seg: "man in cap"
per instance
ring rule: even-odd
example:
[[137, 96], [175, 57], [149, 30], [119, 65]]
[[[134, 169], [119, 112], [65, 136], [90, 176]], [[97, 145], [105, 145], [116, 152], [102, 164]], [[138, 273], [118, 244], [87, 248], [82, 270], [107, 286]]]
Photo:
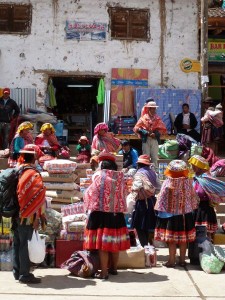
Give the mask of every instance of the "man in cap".
[[31, 273], [28, 249], [28, 240], [31, 240], [33, 231], [39, 229], [40, 224], [43, 230], [46, 224], [45, 209], [45, 193], [46, 189], [43, 183], [42, 177], [35, 167], [35, 161], [38, 156], [38, 147], [33, 144], [27, 144], [20, 152], [20, 156], [18, 160], [19, 168], [19, 176], [17, 188], [17, 192], [19, 207], [20, 208], [18, 216], [13, 218], [13, 273], [15, 280], [19, 280], [20, 283], [29, 284], [37, 284], [41, 282], [41, 279], [36, 277]]
[[156, 167], [157, 166], [158, 154], [158, 148], [161, 134], [166, 134], [167, 130], [165, 125], [161, 119], [156, 113], [156, 108], [158, 107], [153, 99], [150, 99], [150, 101], [144, 105], [143, 110], [142, 108], [141, 116], [133, 129], [135, 133], [136, 133], [141, 137], [142, 141], [142, 150], [143, 154], [146, 154], [150, 156], [152, 163], [154, 163]]
[[8, 142], [10, 129], [11, 124], [10, 124], [12, 119], [18, 116], [20, 112], [20, 108], [14, 100], [10, 98], [10, 89], [8, 88], [4, 88], [3, 91], [3, 95], [0, 99], [0, 130], [2, 142], [1, 143], [1, 149], [6, 149], [8, 146], [9, 140]]

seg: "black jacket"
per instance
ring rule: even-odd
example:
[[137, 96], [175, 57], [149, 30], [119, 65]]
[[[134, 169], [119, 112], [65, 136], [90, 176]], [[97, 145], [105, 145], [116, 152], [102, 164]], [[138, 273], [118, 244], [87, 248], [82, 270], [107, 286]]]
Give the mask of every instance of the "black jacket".
[[[183, 126], [183, 113], [179, 113], [181, 114], [178, 114], [174, 122], [174, 126], [176, 127], [177, 131], [177, 133], [183, 133], [187, 132], [187, 130], [182, 128]], [[196, 118], [194, 114], [190, 112], [190, 129], [194, 130], [198, 123]]]
[[13, 99], [9, 98], [5, 106], [4, 101], [4, 99], [2, 98], [0, 98], [0, 122], [9, 123], [12, 119], [13, 118], [18, 116], [20, 112], [20, 109], [16, 102]]

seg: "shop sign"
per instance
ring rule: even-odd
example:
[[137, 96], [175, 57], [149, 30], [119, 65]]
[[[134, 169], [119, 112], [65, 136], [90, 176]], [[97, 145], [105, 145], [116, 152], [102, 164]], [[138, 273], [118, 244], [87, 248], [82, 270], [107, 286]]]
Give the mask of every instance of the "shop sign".
[[82, 22], [70, 21], [66, 21], [66, 25], [65, 29], [66, 33], [66, 39], [72, 39], [84, 41], [92, 41], [90, 40], [99, 41], [105, 41], [106, 39], [107, 24], [106, 23], [92, 22]]
[[209, 38], [208, 41], [208, 61], [211, 62], [219, 62], [217, 63], [225, 62], [225, 39], [215, 39]]
[[199, 61], [190, 59], [188, 58], [184, 58], [180, 63], [180, 67], [182, 71], [187, 73], [192, 72], [200, 72], [201, 70], [201, 66]]

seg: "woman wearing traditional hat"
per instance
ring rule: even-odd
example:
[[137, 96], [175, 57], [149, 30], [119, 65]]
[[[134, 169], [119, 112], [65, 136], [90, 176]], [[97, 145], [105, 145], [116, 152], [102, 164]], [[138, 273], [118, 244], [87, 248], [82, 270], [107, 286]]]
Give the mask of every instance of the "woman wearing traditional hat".
[[[85, 208], [90, 211], [90, 213], [84, 235], [84, 249], [91, 250], [98, 250], [100, 259], [101, 272], [96, 274], [94, 278], [104, 279], [108, 279], [108, 274], [117, 275], [117, 267], [119, 255], [119, 251], [125, 250], [130, 248], [130, 243], [128, 231], [123, 213], [127, 211], [125, 199], [127, 192], [125, 184], [124, 175], [123, 171], [117, 171], [117, 166], [115, 162], [115, 156], [106, 152], [102, 152], [99, 156], [99, 160], [101, 163], [101, 169], [93, 179], [92, 183], [86, 191], [84, 195], [84, 200]], [[111, 263], [108, 271], [109, 262]]]
[[91, 152], [91, 146], [87, 137], [85, 136], [81, 136], [78, 142], [76, 149], [78, 152], [78, 154], [76, 160], [79, 163], [88, 163], [90, 162]]
[[188, 162], [190, 163], [195, 174], [194, 181], [194, 187], [196, 192], [200, 199], [200, 202], [198, 208], [195, 212], [194, 216], [196, 225], [202, 225], [206, 226], [207, 230], [207, 236], [211, 239], [218, 228], [216, 215], [214, 207], [221, 202], [225, 202], [225, 183], [207, 174], [210, 168], [208, 163], [204, 157], [197, 155], [195, 155], [190, 158]]
[[157, 181], [157, 176], [154, 170], [150, 168], [151, 163], [149, 156], [145, 154], [138, 157], [137, 164], [137, 171], [134, 176], [132, 185], [131, 189], [131, 193], [135, 201], [135, 205], [134, 210], [132, 216], [132, 220], [131, 227], [136, 229], [137, 234], [142, 247], [148, 245], [150, 238], [150, 233], [154, 232], [156, 220], [156, 214], [155, 216], [154, 206], [156, 201], [155, 194], [156, 188], [160, 189], [160, 184], [158, 180]]
[[10, 148], [10, 157], [8, 162], [10, 167], [14, 167], [16, 165], [17, 161], [18, 158], [20, 154], [20, 150], [24, 148], [25, 145], [34, 143], [33, 142], [33, 137], [31, 133], [30, 132], [33, 128], [33, 124], [30, 122], [26, 121], [26, 122], [21, 123], [18, 127], [15, 135], [11, 143]]
[[35, 144], [39, 146], [40, 148], [45, 154], [49, 154], [53, 156], [56, 156], [58, 150], [60, 150], [61, 146], [59, 143], [55, 134], [55, 130], [52, 124], [48, 123], [44, 123], [40, 128], [41, 134], [38, 135], [35, 139]]
[[183, 267], [186, 265], [185, 258], [187, 246], [187, 242], [194, 242], [196, 235], [193, 212], [198, 206], [198, 201], [199, 201], [192, 184], [192, 179], [187, 178], [189, 172], [187, 164], [181, 160], [173, 160], [168, 165], [164, 173], [167, 177], [165, 181], [163, 182], [161, 190], [157, 198], [155, 208], [158, 212], [155, 231], [155, 239], [166, 242], [168, 243], [169, 251], [169, 260], [163, 265], [169, 268], [174, 268], [176, 265], [176, 246], [179, 245], [180, 252], [179, 265]]
[[133, 130], [137, 134], [141, 137], [142, 141], [142, 150], [143, 154], [148, 154], [151, 158], [151, 160], [157, 167], [158, 163], [157, 164], [158, 156], [158, 147], [161, 133], [162, 134], [166, 134], [167, 130], [165, 125], [161, 119], [156, 113], [156, 108], [158, 107], [154, 101], [150, 101], [144, 105], [144, 107], [142, 111], [142, 114], [135, 126]]
[[101, 151], [112, 152], [117, 152], [118, 149], [120, 145], [120, 140], [114, 137], [113, 133], [108, 131], [110, 130], [109, 129], [106, 123], [100, 123], [96, 125], [94, 129], [94, 135], [91, 147], [92, 149], [92, 155], [98, 155]]

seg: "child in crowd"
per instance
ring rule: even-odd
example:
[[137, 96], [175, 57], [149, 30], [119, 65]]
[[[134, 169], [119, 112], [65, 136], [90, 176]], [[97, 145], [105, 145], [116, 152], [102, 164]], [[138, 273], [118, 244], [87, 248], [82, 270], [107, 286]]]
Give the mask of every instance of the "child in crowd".
[[87, 137], [85, 136], [81, 136], [78, 142], [76, 149], [78, 152], [77, 159], [76, 159], [78, 163], [88, 163], [90, 162], [91, 154], [91, 146]]

